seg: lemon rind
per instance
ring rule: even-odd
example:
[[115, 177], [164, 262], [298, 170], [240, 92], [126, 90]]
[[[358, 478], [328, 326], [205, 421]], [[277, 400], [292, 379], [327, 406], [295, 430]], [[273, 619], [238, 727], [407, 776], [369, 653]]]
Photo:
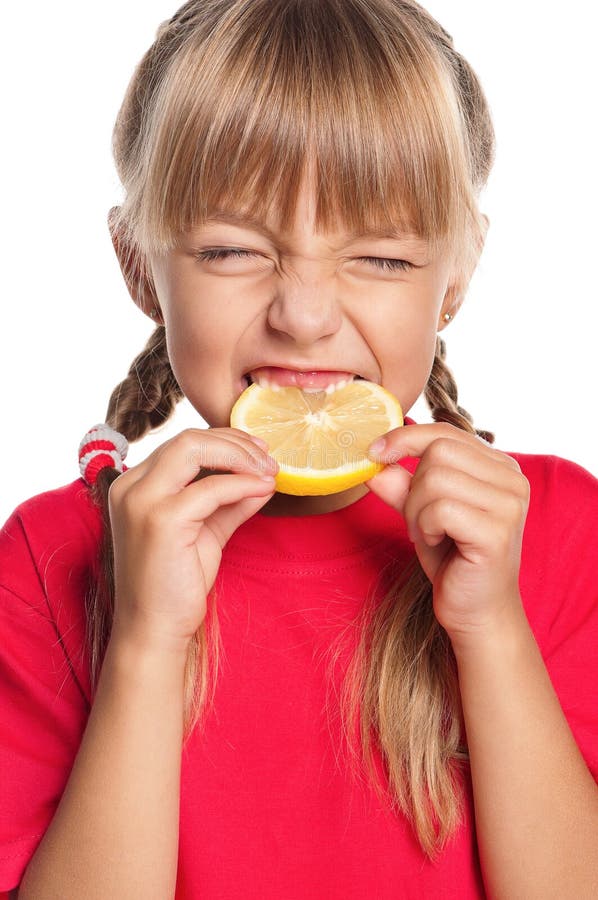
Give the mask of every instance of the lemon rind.
[[[384, 468], [383, 464], [364, 458], [363, 460], [350, 462], [333, 469], [322, 469], [320, 474], [317, 469], [310, 469], [310, 474], [306, 475], [306, 469], [302, 467], [295, 467], [279, 462], [280, 467], [275, 479], [276, 492], [297, 496], [321, 496], [345, 491], [369, 480]], [[245, 418], [245, 409], [251, 405], [251, 396], [261, 390], [268, 390], [255, 384], [245, 390], [236, 401], [231, 412], [231, 421]], [[390, 395], [396, 405], [394, 411], [398, 413], [396, 428], [404, 425], [403, 413], [400, 405], [394, 396]], [[250, 430], [240, 425], [235, 426], [250, 434]], [[271, 454], [276, 460], [276, 452]]]
[[372, 478], [385, 467], [381, 464], [372, 462], [371, 465], [361, 467], [351, 473], [338, 474], [338, 470], [333, 470], [336, 474], [331, 474], [331, 470], [322, 470], [322, 476], [313, 475], [305, 476], [305, 470], [298, 469], [302, 474], [298, 476], [292, 472], [282, 469], [277, 474], [275, 478], [275, 485], [277, 492], [297, 496], [322, 496], [335, 493], [339, 493], [359, 485]]

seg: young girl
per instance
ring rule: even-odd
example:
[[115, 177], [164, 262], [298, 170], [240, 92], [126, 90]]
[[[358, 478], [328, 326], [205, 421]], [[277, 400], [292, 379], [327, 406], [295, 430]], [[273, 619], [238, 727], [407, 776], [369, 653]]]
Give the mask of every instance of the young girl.
[[[558, 457], [500, 453], [460, 407], [440, 334], [459, 312], [488, 227], [477, 202], [493, 163], [494, 133], [482, 88], [448, 35], [414, 0], [191, 0], [163, 26], [133, 76], [115, 127], [114, 152], [126, 199], [109, 217], [113, 241], [131, 296], [157, 328], [110, 400], [105, 424], [86, 433], [80, 448], [81, 479], [21, 504], [0, 533], [1, 665], [3, 804], [0, 888], [20, 898], [344, 898], [591, 898], [598, 892], [598, 796], [591, 772], [598, 772], [596, 536], [597, 482], [585, 469]], [[353, 376], [383, 384], [408, 413], [423, 392], [435, 424], [407, 423], [370, 447], [385, 468], [366, 485], [326, 497], [298, 498], [274, 493], [275, 464], [263, 443], [228, 426], [232, 405], [251, 380], [324, 388]], [[123, 464], [128, 444], [164, 422], [184, 395], [211, 427], [180, 433], [130, 470]]]

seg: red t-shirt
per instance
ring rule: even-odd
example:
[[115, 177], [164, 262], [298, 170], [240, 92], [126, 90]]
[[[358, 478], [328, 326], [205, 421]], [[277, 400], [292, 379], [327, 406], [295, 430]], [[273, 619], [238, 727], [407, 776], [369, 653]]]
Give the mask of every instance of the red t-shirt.
[[[400, 516], [371, 493], [343, 511], [302, 518], [272, 518], [259, 514], [239, 528], [226, 547], [217, 583], [218, 612], [223, 650], [214, 710], [202, 731], [193, 734], [184, 748], [182, 760], [179, 873], [176, 898], [267, 900], [437, 898], [465, 900], [484, 897], [473, 826], [470, 783], [466, 778], [466, 821], [434, 864], [422, 853], [405, 820], [380, 803], [367, 781], [353, 778], [345, 762], [335, 698], [352, 645], [352, 620], [361, 604], [368, 602], [391, 558], [408, 558], [413, 551]], [[35, 497], [18, 508], [0, 533], [0, 771], [3, 783], [0, 810], [0, 891], [15, 887], [49, 824], [70, 773], [91, 706], [84, 637], [84, 598], [97, 556], [101, 521], [81, 479], [72, 484]], [[531, 484], [531, 502], [525, 530], [520, 585], [526, 611], [567, 718], [588, 765], [598, 775], [598, 653], [598, 597], [597, 576], [598, 481], [576, 464], [554, 457], [513, 454]]]

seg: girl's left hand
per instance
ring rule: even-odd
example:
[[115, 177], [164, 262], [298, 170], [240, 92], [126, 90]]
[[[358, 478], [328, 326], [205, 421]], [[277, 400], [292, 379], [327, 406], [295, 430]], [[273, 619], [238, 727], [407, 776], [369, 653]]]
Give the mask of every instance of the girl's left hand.
[[[468, 640], [481, 632], [488, 633], [514, 615], [520, 616], [522, 608], [519, 590], [519, 575], [522, 539], [530, 495], [529, 483], [515, 460], [476, 437], [448, 424], [424, 424], [395, 429], [384, 436], [384, 449], [370, 455], [388, 466], [367, 483], [369, 488], [404, 517], [421, 566], [432, 584], [435, 616], [453, 640]], [[417, 471], [412, 475], [396, 462], [402, 457], [420, 457]]]

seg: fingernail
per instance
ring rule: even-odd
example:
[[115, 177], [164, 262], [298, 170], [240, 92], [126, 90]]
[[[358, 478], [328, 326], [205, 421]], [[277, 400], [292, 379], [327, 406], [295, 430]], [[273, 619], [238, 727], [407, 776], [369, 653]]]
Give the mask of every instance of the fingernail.
[[259, 477], [268, 484], [274, 485], [275, 481], [275, 479], [273, 476], [263, 475]]
[[384, 452], [386, 445], [386, 440], [383, 438], [378, 438], [369, 446], [368, 450], [368, 454], [377, 456], [382, 454]]

